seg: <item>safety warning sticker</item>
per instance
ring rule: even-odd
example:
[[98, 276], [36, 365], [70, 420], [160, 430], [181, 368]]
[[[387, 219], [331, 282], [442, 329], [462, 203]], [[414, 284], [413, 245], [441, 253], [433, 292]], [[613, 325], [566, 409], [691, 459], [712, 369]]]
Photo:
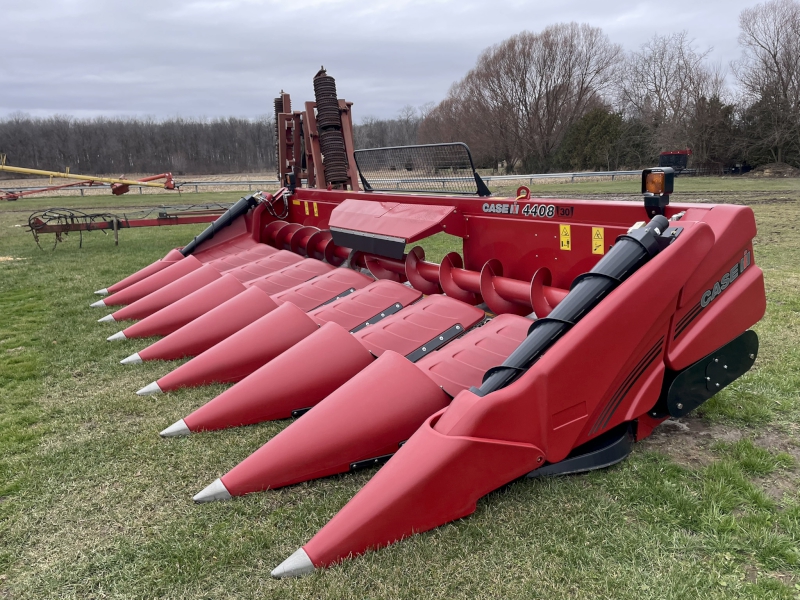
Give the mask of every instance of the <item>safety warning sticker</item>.
[[560, 250], [571, 250], [571, 226], [567, 224], [559, 224], [560, 240]]
[[592, 227], [592, 254], [604, 254], [605, 251], [604, 246], [604, 228], [600, 227]]

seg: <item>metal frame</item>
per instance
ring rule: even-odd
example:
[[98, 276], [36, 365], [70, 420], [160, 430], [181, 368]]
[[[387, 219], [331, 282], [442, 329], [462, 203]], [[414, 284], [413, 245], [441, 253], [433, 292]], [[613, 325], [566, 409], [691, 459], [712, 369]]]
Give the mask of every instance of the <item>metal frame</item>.
[[[420, 193], [460, 193], [485, 197], [491, 194], [475, 168], [469, 147], [463, 142], [400, 146], [365, 149], [354, 151], [353, 157], [357, 167], [359, 177], [366, 191], [396, 191]], [[365, 160], [367, 156], [382, 153], [388, 155], [392, 152], [412, 154], [419, 154], [423, 159], [422, 167], [439, 168], [425, 160], [424, 152], [448, 149], [463, 149], [469, 164], [469, 170], [472, 174], [472, 178], [455, 176], [440, 178], [427, 176], [406, 178], [400, 177], [390, 177], [374, 179], [368, 179], [365, 174], [366, 167]], [[471, 181], [475, 184], [475, 191], [468, 191], [461, 187], [457, 189], [446, 189], [447, 184], [466, 183]], [[431, 185], [415, 187], [422, 182], [442, 182], [442, 190], [433, 189]], [[433, 163], [436, 157], [432, 156], [428, 160]], [[394, 186], [379, 185], [387, 182]], [[455, 168], [452, 164], [446, 168]]]

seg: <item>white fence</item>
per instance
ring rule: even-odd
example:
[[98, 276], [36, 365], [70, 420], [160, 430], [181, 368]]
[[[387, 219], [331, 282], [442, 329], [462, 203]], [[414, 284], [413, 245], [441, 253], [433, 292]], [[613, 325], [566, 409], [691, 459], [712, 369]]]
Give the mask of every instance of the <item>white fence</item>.
[[[641, 176], [641, 170], [631, 171], [580, 172], [568, 173], [528, 174], [514, 175], [499, 175], [481, 176], [485, 182], [519, 181], [523, 182], [527, 180], [530, 185], [536, 180], [547, 179], [568, 179], [572, 182], [581, 178], [599, 178], [608, 177], [613, 181], [617, 176]], [[201, 188], [218, 187], [229, 187], [235, 189], [246, 189], [250, 191], [277, 187], [279, 183], [277, 179], [275, 180], [224, 181], [188, 181], [180, 182], [181, 191], [189, 191], [200, 192]], [[13, 192], [41, 189], [40, 186], [8, 188], [2, 185], [0, 180], [0, 189]], [[83, 197], [85, 189], [108, 188], [110, 184], [99, 184], [86, 188], [75, 188]], [[456, 178], [424, 178], [428, 182], [433, 181], [442, 182], [443, 186], [448, 181], [452, 181]], [[391, 183], [413, 183], [415, 179], [393, 180]], [[144, 186], [130, 185], [131, 188], [138, 188], [140, 195]]]

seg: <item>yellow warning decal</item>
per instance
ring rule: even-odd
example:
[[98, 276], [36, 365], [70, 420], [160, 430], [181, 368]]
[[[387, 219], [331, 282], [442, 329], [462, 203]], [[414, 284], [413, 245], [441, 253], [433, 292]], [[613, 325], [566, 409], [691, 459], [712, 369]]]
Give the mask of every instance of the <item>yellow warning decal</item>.
[[304, 207], [305, 215], [309, 215], [309, 208], [308, 203], [307, 201], [303, 203], [304, 205]]
[[571, 226], [567, 224], [559, 224], [560, 240], [560, 250], [571, 250]]
[[316, 202], [313, 202], [313, 208], [314, 216], [316, 217], [320, 216], [318, 214], [318, 207]]
[[604, 246], [604, 228], [600, 227], [592, 227], [592, 254], [604, 254], [605, 251]]
[[299, 205], [302, 203], [298, 200], [293, 200], [292, 203], [294, 205], [300, 206]]

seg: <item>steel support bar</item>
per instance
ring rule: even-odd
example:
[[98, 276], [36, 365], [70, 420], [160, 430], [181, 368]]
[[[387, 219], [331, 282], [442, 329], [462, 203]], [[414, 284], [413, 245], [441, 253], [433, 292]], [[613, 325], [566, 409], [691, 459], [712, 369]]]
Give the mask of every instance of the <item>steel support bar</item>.
[[186, 217], [180, 216], [153, 219], [113, 220], [90, 223], [76, 223], [52, 225], [48, 225], [41, 221], [35, 222], [37, 234], [77, 231], [89, 231], [114, 229], [117, 222], [117, 229], [158, 226], [194, 224], [213, 222], [219, 217], [220, 213], [191, 216]]

